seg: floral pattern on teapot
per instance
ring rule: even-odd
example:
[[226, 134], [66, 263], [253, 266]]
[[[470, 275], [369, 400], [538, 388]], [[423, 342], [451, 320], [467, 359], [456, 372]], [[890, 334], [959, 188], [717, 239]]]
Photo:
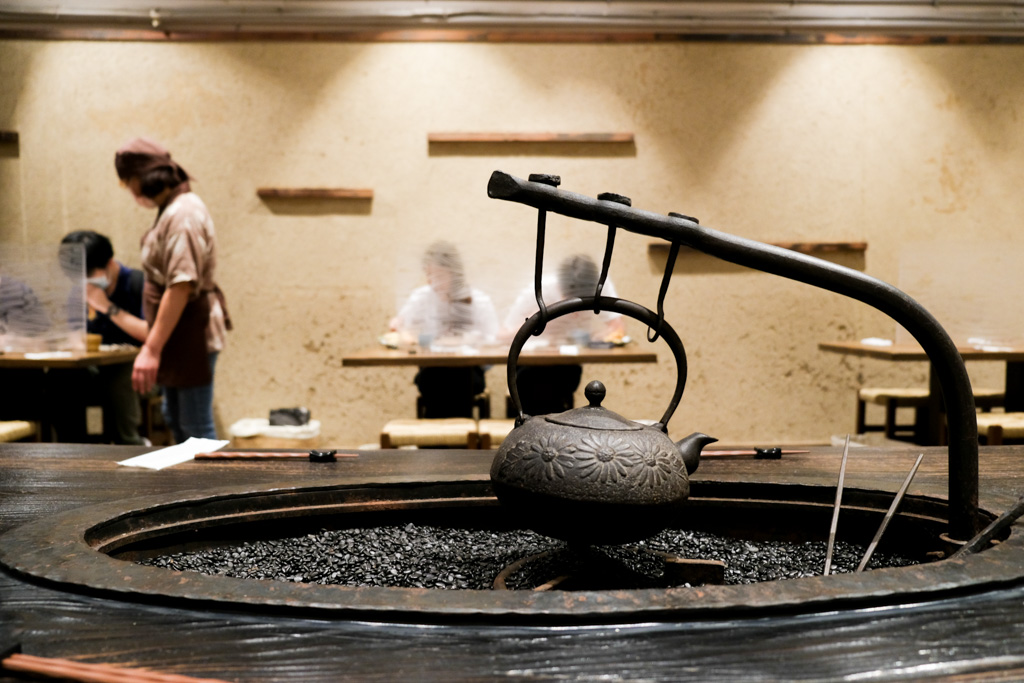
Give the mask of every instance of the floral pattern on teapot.
[[625, 485], [640, 488], [657, 489], [684, 475], [681, 461], [676, 453], [659, 444], [634, 444], [613, 433], [597, 433], [586, 434], [575, 444], [564, 434], [550, 434], [541, 436], [534, 442], [520, 441], [509, 450], [500, 468], [501, 477], [506, 481], [523, 483], [541, 479], [550, 482], [571, 477], [594, 484]]

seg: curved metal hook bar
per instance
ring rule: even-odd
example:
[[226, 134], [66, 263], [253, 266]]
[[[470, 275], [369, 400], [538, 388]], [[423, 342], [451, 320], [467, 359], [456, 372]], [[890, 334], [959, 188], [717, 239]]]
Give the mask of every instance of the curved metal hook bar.
[[546, 305], [543, 300], [542, 291], [543, 260], [546, 228], [546, 212], [540, 209], [538, 213], [536, 246], [535, 263], [535, 296], [540, 316], [540, 322], [538, 328], [534, 334], [539, 336], [545, 329], [548, 318]]
[[669, 254], [666, 261], [666, 268], [661, 285], [657, 304], [658, 326], [652, 330], [649, 326], [647, 336], [648, 342], [654, 343], [659, 337], [661, 325], [664, 319], [664, 302], [679, 250], [679, 243], [671, 243]]
[[[632, 317], [649, 325], [657, 321], [657, 315], [645, 307], [630, 301], [608, 297], [578, 297], [561, 300], [548, 307], [548, 321], [576, 312], [592, 310], [596, 304], [602, 310], [615, 312]], [[526, 418], [519, 395], [517, 384], [518, 359], [525, 343], [534, 333], [533, 328], [542, 322], [539, 312], [528, 319], [520, 328], [511, 344], [508, 356], [507, 371], [507, 380], [511, 399], [517, 415], [516, 426], [522, 425]], [[683, 393], [687, 377], [687, 364], [684, 346], [674, 329], [665, 322], [662, 326], [662, 335], [673, 353], [677, 368], [677, 383], [671, 402], [659, 422], [663, 430], [667, 431], [667, 425], [678, 405]]]
[[[605, 252], [602, 263], [602, 267], [596, 287], [594, 295], [595, 299], [602, 297], [602, 291], [608, 275], [616, 233], [616, 227], [613, 225], [609, 225], [607, 235]], [[595, 308], [594, 313], [600, 313], [600, 308]]]
[[861, 301], [887, 314], [914, 336], [929, 358], [942, 391], [947, 416], [949, 440], [948, 453], [950, 525], [949, 532], [952, 538], [968, 539], [978, 531], [978, 438], [974, 398], [964, 363], [952, 340], [938, 321], [919, 304], [902, 291], [882, 281], [857, 271], [799, 253], [710, 229], [688, 220], [653, 213], [610, 202], [600, 202], [585, 196], [522, 180], [501, 171], [494, 171], [488, 185], [488, 196], [548, 210], [570, 217], [616, 226], [629, 231], [682, 244], [729, 262], [799, 281]]

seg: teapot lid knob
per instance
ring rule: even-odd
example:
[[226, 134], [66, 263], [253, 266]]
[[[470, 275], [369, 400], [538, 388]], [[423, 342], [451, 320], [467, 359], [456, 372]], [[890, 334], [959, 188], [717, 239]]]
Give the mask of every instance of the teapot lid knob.
[[606, 394], [606, 389], [604, 385], [601, 381], [596, 380], [589, 382], [585, 388], [584, 393], [591, 407], [599, 407]]

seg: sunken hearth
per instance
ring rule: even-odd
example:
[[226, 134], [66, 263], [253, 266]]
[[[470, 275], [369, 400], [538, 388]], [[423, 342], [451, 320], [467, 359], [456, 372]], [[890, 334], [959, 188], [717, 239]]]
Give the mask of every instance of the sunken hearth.
[[[453, 590], [502, 588], [512, 590], [560, 589], [565, 590], [604, 590], [681, 587], [711, 584], [738, 585], [822, 575], [826, 552], [826, 542], [730, 538], [722, 534], [678, 529], [666, 530], [652, 538], [632, 546], [570, 546], [527, 530], [466, 529], [410, 523], [403, 525], [326, 530], [285, 538], [249, 541], [141, 558], [140, 563], [166, 569], [253, 580], [271, 580], [348, 586], [422, 588]], [[853, 573], [865, 552], [865, 546], [840, 541], [833, 552], [833, 573]], [[920, 561], [893, 552], [873, 554], [868, 569], [915, 565]]]
[[[408, 483], [278, 488], [224, 488], [82, 508], [36, 521], [9, 532], [0, 560], [14, 571], [65, 588], [136, 601], [275, 612], [296, 610], [325, 617], [432, 622], [543, 623], [615, 623], [703, 614], [802, 612], [902, 603], [915, 596], [967, 590], [1019, 574], [1018, 543], [1011, 539], [977, 556], [991, 558], [982, 573], [963, 573], [961, 561], [942, 561], [951, 549], [942, 537], [948, 522], [943, 499], [907, 496], [866, 572], [852, 573], [891, 502], [893, 493], [850, 488], [844, 497], [832, 576], [821, 576], [834, 493], [833, 487], [699, 481], [667, 530], [643, 542], [618, 547], [576, 548], [522, 529], [494, 497], [487, 481], [440, 480]], [[679, 573], [679, 562], [701, 565]], [[509, 590], [493, 590], [498, 575]], [[707, 566], [721, 565], [719, 579]], [[596, 584], [586, 571], [602, 577]]]

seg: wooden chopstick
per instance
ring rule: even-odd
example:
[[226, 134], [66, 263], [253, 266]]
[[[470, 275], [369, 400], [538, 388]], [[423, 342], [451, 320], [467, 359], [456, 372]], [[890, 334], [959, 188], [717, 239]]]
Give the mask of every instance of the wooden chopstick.
[[90, 683], [227, 683], [220, 679], [200, 678], [156, 672], [149, 669], [120, 667], [108, 664], [92, 664], [63, 659], [51, 658], [15, 653], [0, 661], [0, 668], [46, 676]]
[[[244, 459], [309, 459], [309, 451], [299, 452], [269, 452], [247, 451], [217, 451], [211, 452], [198, 453], [194, 456], [196, 460]], [[334, 454], [335, 458], [348, 457], [358, 457], [358, 453], [343, 453], [339, 452]]]
[[[708, 456], [729, 456], [756, 455], [756, 451], [753, 449], [742, 449], [740, 450], [703, 450], [701, 453], [701, 457]], [[781, 454], [799, 454], [808, 453], [811, 451], [805, 450], [781, 450]]]

